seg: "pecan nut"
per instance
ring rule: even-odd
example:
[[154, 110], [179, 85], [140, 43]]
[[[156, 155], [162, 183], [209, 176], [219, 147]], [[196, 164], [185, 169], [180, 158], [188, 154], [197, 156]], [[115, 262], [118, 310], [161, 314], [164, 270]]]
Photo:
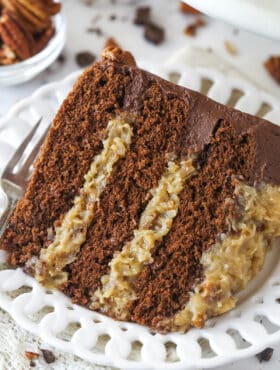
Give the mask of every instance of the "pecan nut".
[[19, 58], [19, 59], [23, 60], [27, 59], [33, 55], [33, 48], [34, 42], [32, 34], [28, 31], [22, 28], [20, 24], [7, 12], [3, 12], [3, 14], [0, 20], [0, 35], [4, 44], [8, 46]]
[[33, 49], [33, 53], [36, 54], [38, 53], [45, 48], [45, 47], [51, 39], [53, 36], [55, 32], [55, 30], [53, 26], [51, 26], [42, 33], [37, 37], [36, 37]]
[[274, 55], [270, 57], [264, 62], [264, 65], [266, 69], [273, 79], [279, 84], [280, 84], [280, 55]]
[[26, 29], [32, 33], [39, 33], [47, 29], [51, 26], [51, 17], [59, 12], [61, 8], [61, 4], [56, 3], [52, 0], [2, 0], [4, 7], [17, 15], [21, 18], [24, 23]]

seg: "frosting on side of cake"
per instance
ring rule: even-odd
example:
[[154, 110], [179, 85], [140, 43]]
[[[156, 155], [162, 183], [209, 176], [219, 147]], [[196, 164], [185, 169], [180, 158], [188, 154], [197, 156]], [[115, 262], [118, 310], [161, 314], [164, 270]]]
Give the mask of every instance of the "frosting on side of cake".
[[187, 179], [195, 173], [191, 157], [180, 161], [169, 161], [165, 172], [159, 182], [158, 187], [150, 191], [152, 197], [146, 207], [141, 216], [138, 228], [134, 232], [134, 236], [132, 240], [125, 244], [122, 250], [116, 254], [110, 264], [110, 271], [108, 275], [104, 275], [101, 280], [103, 286], [93, 293], [91, 308], [107, 312], [123, 320], [127, 318], [128, 312], [126, 309], [127, 304], [132, 300], [137, 299], [133, 287], [133, 282], [142, 270], [143, 266], [153, 262], [152, 254], [156, 243], [161, 241], [164, 236], [168, 234], [172, 226], [173, 220], [177, 214], [180, 201], [179, 195], [183, 188]]
[[240, 220], [232, 219], [232, 233], [221, 236], [221, 241], [215, 244], [211, 250], [203, 254], [202, 261], [204, 272], [204, 280], [195, 287], [194, 291], [185, 307], [172, 318], [164, 320], [164, 325], [172, 331], [185, 331], [192, 326], [203, 327], [207, 318], [219, 315], [226, 312], [235, 307], [237, 300], [236, 293], [245, 288], [247, 284], [261, 269], [267, 252], [273, 240], [280, 235], [280, 187], [269, 185], [262, 185], [259, 189], [239, 183], [235, 189], [236, 199], [243, 209], [243, 215]]
[[96, 157], [92, 163], [88, 172], [85, 176], [85, 181], [79, 195], [75, 197], [73, 207], [65, 214], [60, 226], [55, 229], [55, 236], [53, 241], [48, 247], [41, 250], [40, 261], [36, 270], [36, 278], [45, 284], [53, 286], [58, 286], [67, 280], [67, 273], [62, 271], [64, 267], [72, 262], [86, 238], [87, 229], [93, 218], [95, 211], [96, 205], [116, 162], [124, 156], [131, 143], [131, 139], [133, 134], [132, 129], [128, 123], [132, 118], [125, 115], [109, 121], [106, 131], [105, 138], [103, 141], [103, 150]]

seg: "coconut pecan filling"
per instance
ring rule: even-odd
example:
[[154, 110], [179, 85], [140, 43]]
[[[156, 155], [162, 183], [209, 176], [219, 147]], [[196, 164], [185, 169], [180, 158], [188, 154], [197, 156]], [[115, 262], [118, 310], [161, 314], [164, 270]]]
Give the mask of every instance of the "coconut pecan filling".
[[67, 273], [63, 271], [64, 267], [72, 262], [86, 238], [87, 229], [93, 219], [97, 203], [102, 192], [106, 185], [107, 180], [112, 172], [114, 164], [121, 158], [124, 157], [126, 152], [129, 147], [133, 133], [131, 128], [127, 121], [129, 121], [128, 117], [120, 117], [109, 122], [106, 131], [106, 137], [103, 141], [103, 150], [93, 161], [88, 172], [85, 176], [85, 181], [79, 195], [75, 197], [73, 206], [65, 215], [60, 226], [56, 228], [54, 241], [48, 247], [41, 250], [40, 258], [40, 262], [37, 267], [36, 278], [45, 284], [53, 286], [58, 286], [67, 280]]

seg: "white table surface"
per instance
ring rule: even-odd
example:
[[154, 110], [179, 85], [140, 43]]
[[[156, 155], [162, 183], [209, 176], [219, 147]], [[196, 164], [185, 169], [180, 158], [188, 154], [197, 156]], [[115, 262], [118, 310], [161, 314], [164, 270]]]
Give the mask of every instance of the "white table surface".
[[[64, 52], [65, 63], [56, 63], [32, 81], [19, 86], [0, 88], [0, 116], [4, 115], [14, 103], [27, 96], [44, 84], [61, 79], [79, 68], [75, 61], [75, 54], [80, 51], [90, 51], [98, 55], [102, 48], [107, 37], [112, 36], [125, 48], [132, 51], [138, 61], [147, 59], [157, 62], [165, 62], [180, 48], [188, 46], [197, 46], [201, 48], [211, 48], [214, 52], [243, 73], [247, 78], [274, 95], [280, 98], [280, 87], [272, 80], [263, 67], [263, 62], [270, 54], [280, 54], [279, 42], [274, 41], [243, 31], [234, 28], [221, 22], [206, 18], [207, 26], [198, 30], [197, 36], [193, 38], [188, 37], [182, 33], [185, 26], [193, 21], [194, 17], [178, 13], [178, 0], [148, 0], [144, 1], [126, 0], [116, 0], [116, 4], [109, 0], [98, 0], [92, 1], [93, 5], [86, 5], [90, 0], [64, 0], [64, 9], [68, 23], [67, 40]], [[132, 21], [135, 8], [139, 3], [148, 5], [152, 7], [152, 17], [156, 23], [164, 26], [166, 30], [166, 41], [159, 46], [150, 45], [143, 37], [143, 28], [134, 25]], [[273, 346], [275, 350], [272, 358], [269, 362], [260, 364], [256, 358], [252, 358], [217, 368], [215, 370], [273, 370], [280, 369], [280, 344]], [[224, 43], [225, 39], [229, 41], [237, 48], [238, 55], [231, 55], [225, 50]], [[104, 33], [102, 37], [86, 31], [88, 27], [100, 27]], [[110, 20], [110, 15], [116, 15], [116, 20]]]

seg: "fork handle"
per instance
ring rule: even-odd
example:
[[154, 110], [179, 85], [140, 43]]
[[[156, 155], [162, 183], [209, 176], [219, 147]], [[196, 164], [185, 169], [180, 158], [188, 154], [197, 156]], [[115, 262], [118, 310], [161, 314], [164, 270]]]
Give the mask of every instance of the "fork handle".
[[3, 213], [0, 218], [0, 235], [1, 237], [8, 223], [9, 219], [13, 212], [15, 207], [18, 200], [19, 199], [9, 198], [8, 196], [8, 204], [5, 209]]

